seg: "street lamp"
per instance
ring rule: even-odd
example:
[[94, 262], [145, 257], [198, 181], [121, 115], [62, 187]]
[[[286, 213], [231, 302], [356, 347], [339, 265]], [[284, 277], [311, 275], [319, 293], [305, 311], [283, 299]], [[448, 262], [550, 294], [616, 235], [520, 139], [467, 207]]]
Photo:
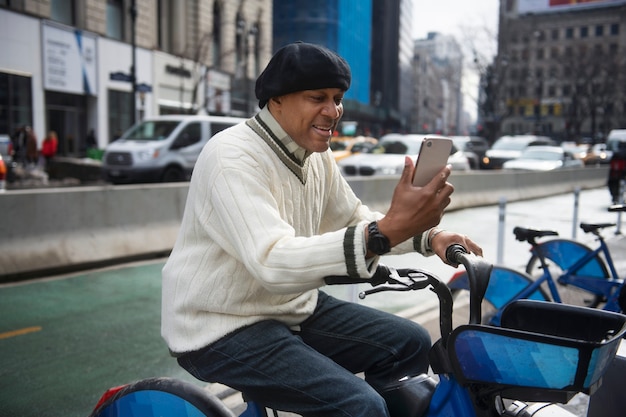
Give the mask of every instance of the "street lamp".
[[249, 77], [249, 65], [251, 50], [251, 46], [257, 48], [257, 38], [259, 31], [258, 24], [254, 23], [248, 28], [243, 17], [239, 14], [236, 21], [237, 45], [237, 60], [236, 77], [241, 79], [244, 89], [243, 93], [244, 109], [246, 116], [252, 113], [250, 101], [251, 94], [250, 94], [252, 86]]
[[136, 99], [137, 87], [136, 64], [136, 21], [137, 15], [136, 0], [131, 0], [131, 4], [129, 9], [131, 20], [131, 48], [132, 52], [131, 65], [131, 80], [132, 86], [131, 109], [131, 120], [133, 125], [137, 122]]

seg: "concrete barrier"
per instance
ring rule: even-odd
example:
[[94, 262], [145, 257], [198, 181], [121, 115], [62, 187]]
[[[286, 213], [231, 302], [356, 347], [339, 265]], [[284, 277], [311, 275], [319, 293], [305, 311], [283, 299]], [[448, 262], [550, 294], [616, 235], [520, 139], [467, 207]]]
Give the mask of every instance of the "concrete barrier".
[[[115, 263], [135, 259], [164, 256], [170, 251], [176, 238], [184, 207], [188, 187], [187, 183], [81, 187], [9, 191], [0, 194], [0, 283]], [[449, 210], [485, 205], [496, 204], [503, 197], [510, 201], [535, 198], [553, 194], [568, 193], [578, 187], [585, 189], [605, 186], [607, 175], [607, 167], [593, 167], [580, 170], [567, 170], [545, 173], [527, 172], [479, 171], [464, 173], [454, 172], [449, 181], [456, 187]], [[349, 180], [356, 194], [372, 208], [382, 211], [387, 209], [398, 178], [381, 178], [362, 177]]]

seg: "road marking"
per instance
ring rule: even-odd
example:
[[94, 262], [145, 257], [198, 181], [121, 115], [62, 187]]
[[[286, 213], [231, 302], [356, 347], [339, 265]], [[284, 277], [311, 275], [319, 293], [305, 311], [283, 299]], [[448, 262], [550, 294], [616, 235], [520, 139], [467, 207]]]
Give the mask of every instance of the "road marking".
[[30, 333], [37, 332], [42, 330], [42, 326], [32, 326], [34, 327], [29, 327], [2, 333], [0, 333], [0, 340], [23, 335]]

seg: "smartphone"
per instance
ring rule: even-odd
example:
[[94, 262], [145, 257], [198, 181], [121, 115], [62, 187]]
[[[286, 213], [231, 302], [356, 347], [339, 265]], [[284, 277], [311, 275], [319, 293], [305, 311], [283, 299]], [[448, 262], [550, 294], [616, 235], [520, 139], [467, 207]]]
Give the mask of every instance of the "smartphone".
[[413, 185], [422, 187], [431, 181], [438, 172], [446, 166], [452, 147], [452, 139], [441, 136], [428, 136], [423, 139], [417, 160], [413, 178]]

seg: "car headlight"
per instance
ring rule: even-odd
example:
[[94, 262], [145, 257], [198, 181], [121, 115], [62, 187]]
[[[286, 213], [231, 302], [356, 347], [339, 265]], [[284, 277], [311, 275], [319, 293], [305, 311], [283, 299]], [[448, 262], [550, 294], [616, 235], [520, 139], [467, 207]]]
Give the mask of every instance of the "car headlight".
[[141, 161], [145, 161], [158, 158], [159, 154], [159, 149], [154, 149], [156, 150], [149, 150], [139, 151], [137, 154], [137, 159]]

